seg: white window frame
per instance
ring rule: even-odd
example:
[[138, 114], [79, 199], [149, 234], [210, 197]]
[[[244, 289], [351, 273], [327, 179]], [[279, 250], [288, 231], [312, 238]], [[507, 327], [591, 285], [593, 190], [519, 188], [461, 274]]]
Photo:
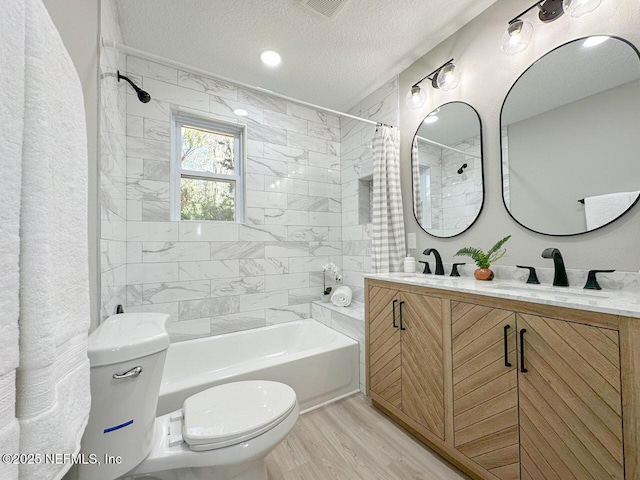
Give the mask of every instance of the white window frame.
[[[246, 126], [241, 124], [235, 124], [214, 119], [196, 117], [180, 114], [173, 114], [172, 121], [171, 184], [171, 221], [199, 221], [224, 224], [239, 223], [245, 223], [245, 175], [246, 153]], [[206, 172], [187, 170], [182, 168], [181, 158], [182, 150], [182, 126], [199, 128], [205, 130], [234, 136], [234, 157], [235, 171], [233, 175], [217, 174]], [[182, 220], [181, 215], [181, 181], [182, 177], [207, 180], [217, 180], [235, 183], [235, 221], [208, 220]]]

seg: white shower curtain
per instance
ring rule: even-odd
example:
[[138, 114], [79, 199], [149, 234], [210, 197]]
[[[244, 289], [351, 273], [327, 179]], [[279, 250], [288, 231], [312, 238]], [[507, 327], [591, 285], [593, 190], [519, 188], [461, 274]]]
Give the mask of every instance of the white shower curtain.
[[415, 136], [412, 145], [412, 154], [411, 152], [412, 165], [413, 198], [413, 205], [415, 216], [419, 223], [422, 224], [423, 216], [423, 211], [421, 185], [420, 167], [419, 160], [418, 141], [417, 136]]
[[33, 461], [16, 464], [0, 464], [0, 479], [59, 480], [71, 466], [69, 462], [53, 464], [44, 460], [44, 454], [73, 454], [78, 453], [90, 406], [87, 337], [89, 322], [87, 209], [88, 170], [85, 119], [82, 90], [78, 76], [58, 33], [41, 0], [0, 0], [0, 101], [0, 161], [3, 173], [0, 177], [0, 332], [0, 453], [38, 455]]
[[401, 271], [403, 260], [406, 254], [405, 248], [403, 211], [400, 182], [399, 133], [397, 129], [386, 126], [380, 126], [376, 130], [373, 140], [374, 170], [373, 187], [372, 258], [372, 272], [379, 273]]

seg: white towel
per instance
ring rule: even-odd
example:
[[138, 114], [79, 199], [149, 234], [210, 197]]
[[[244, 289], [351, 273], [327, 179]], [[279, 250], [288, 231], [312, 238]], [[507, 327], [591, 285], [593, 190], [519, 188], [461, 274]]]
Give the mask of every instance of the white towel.
[[331, 301], [334, 305], [342, 307], [348, 307], [351, 303], [353, 294], [351, 289], [346, 286], [337, 287], [331, 297]]
[[[0, 17], [0, 161], [3, 170], [0, 176], [0, 381], [0, 453], [19, 453], [19, 426], [15, 416], [15, 370], [18, 365], [19, 270], [19, 245], [22, 143], [24, 99], [24, 40], [25, 12], [22, 0], [3, 0]], [[0, 462], [0, 478], [10, 480], [18, 478], [18, 466]]]
[[640, 192], [623, 192], [594, 196], [585, 198], [585, 215], [588, 230], [592, 230], [602, 226], [614, 220], [628, 209], [637, 199]]
[[[90, 404], [89, 385], [89, 363], [87, 355], [87, 335], [89, 321], [87, 210], [87, 166], [86, 130], [81, 83], [60, 37], [41, 0], [26, 0], [25, 5], [25, 103], [22, 166], [22, 189], [20, 231], [20, 297], [19, 340], [20, 356], [17, 374], [17, 416], [20, 423], [20, 453], [77, 453], [88, 416]], [[61, 479], [71, 465], [52, 465], [43, 463], [39, 465], [20, 465], [20, 479]]]

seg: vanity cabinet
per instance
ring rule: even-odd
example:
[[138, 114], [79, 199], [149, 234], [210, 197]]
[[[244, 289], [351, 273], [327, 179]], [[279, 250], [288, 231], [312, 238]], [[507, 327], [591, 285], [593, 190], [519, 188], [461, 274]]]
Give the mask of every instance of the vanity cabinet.
[[368, 304], [368, 330], [367, 357], [369, 369], [368, 379], [369, 391], [396, 408], [401, 409], [402, 401], [401, 380], [402, 376], [401, 367], [401, 356], [400, 333], [395, 317], [400, 294], [397, 290], [373, 286], [370, 295], [371, 300]]
[[622, 412], [619, 341], [617, 331], [531, 315], [519, 315], [517, 327], [520, 335], [518, 349], [520, 361], [519, 388], [520, 431], [522, 479], [574, 479], [579, 480], [624, 479]]
[[367, 349], [369, 391], [386, 403], [401, 411], [408, 417], [440, 439], [444, 439], [444, 377], [442, 339], [443, 324], [442, 317], [442, 300], [438, 298], [374, 286], [369, 293], [368, 312], [368, 351]]
[[461, 302], [452, 302], [452, 324], [454, 443], [457, 450], [500, 479], [510, 480], [519, 478], [518, 403], [516, 356], [516, 320], [514, 312]]
[[640, 353], [634, 342], [640, 342], [640, 319], [636, 319], [442, 290], [366, 279], [367, 324], [367, 370], [369, 390], [373, 403], [472, 477], [485, 480], [640, 480], [637, 457]]

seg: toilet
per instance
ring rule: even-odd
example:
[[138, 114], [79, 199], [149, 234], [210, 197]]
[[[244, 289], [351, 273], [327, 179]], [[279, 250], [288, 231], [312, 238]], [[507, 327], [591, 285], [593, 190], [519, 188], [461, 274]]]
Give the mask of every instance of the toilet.
[[299, 408], [295, 391], [285, 384], [268, 381], [244, 381], [225, 384], [204, 390], [186, 399], [181, 409], [156, 418], [156, 409], [165, 357], [170, 342], [166, 327], [169, 315], [152, 313], [116, 314], [101, 324], [89, 337], [88, 353], [91, 365], [91, 412], [81, 445], [82, 464], [78, 466], [78, 480], [144, 479], [149, 480], [267, 480], [264, 458], [292, 431], [299, 415]]

